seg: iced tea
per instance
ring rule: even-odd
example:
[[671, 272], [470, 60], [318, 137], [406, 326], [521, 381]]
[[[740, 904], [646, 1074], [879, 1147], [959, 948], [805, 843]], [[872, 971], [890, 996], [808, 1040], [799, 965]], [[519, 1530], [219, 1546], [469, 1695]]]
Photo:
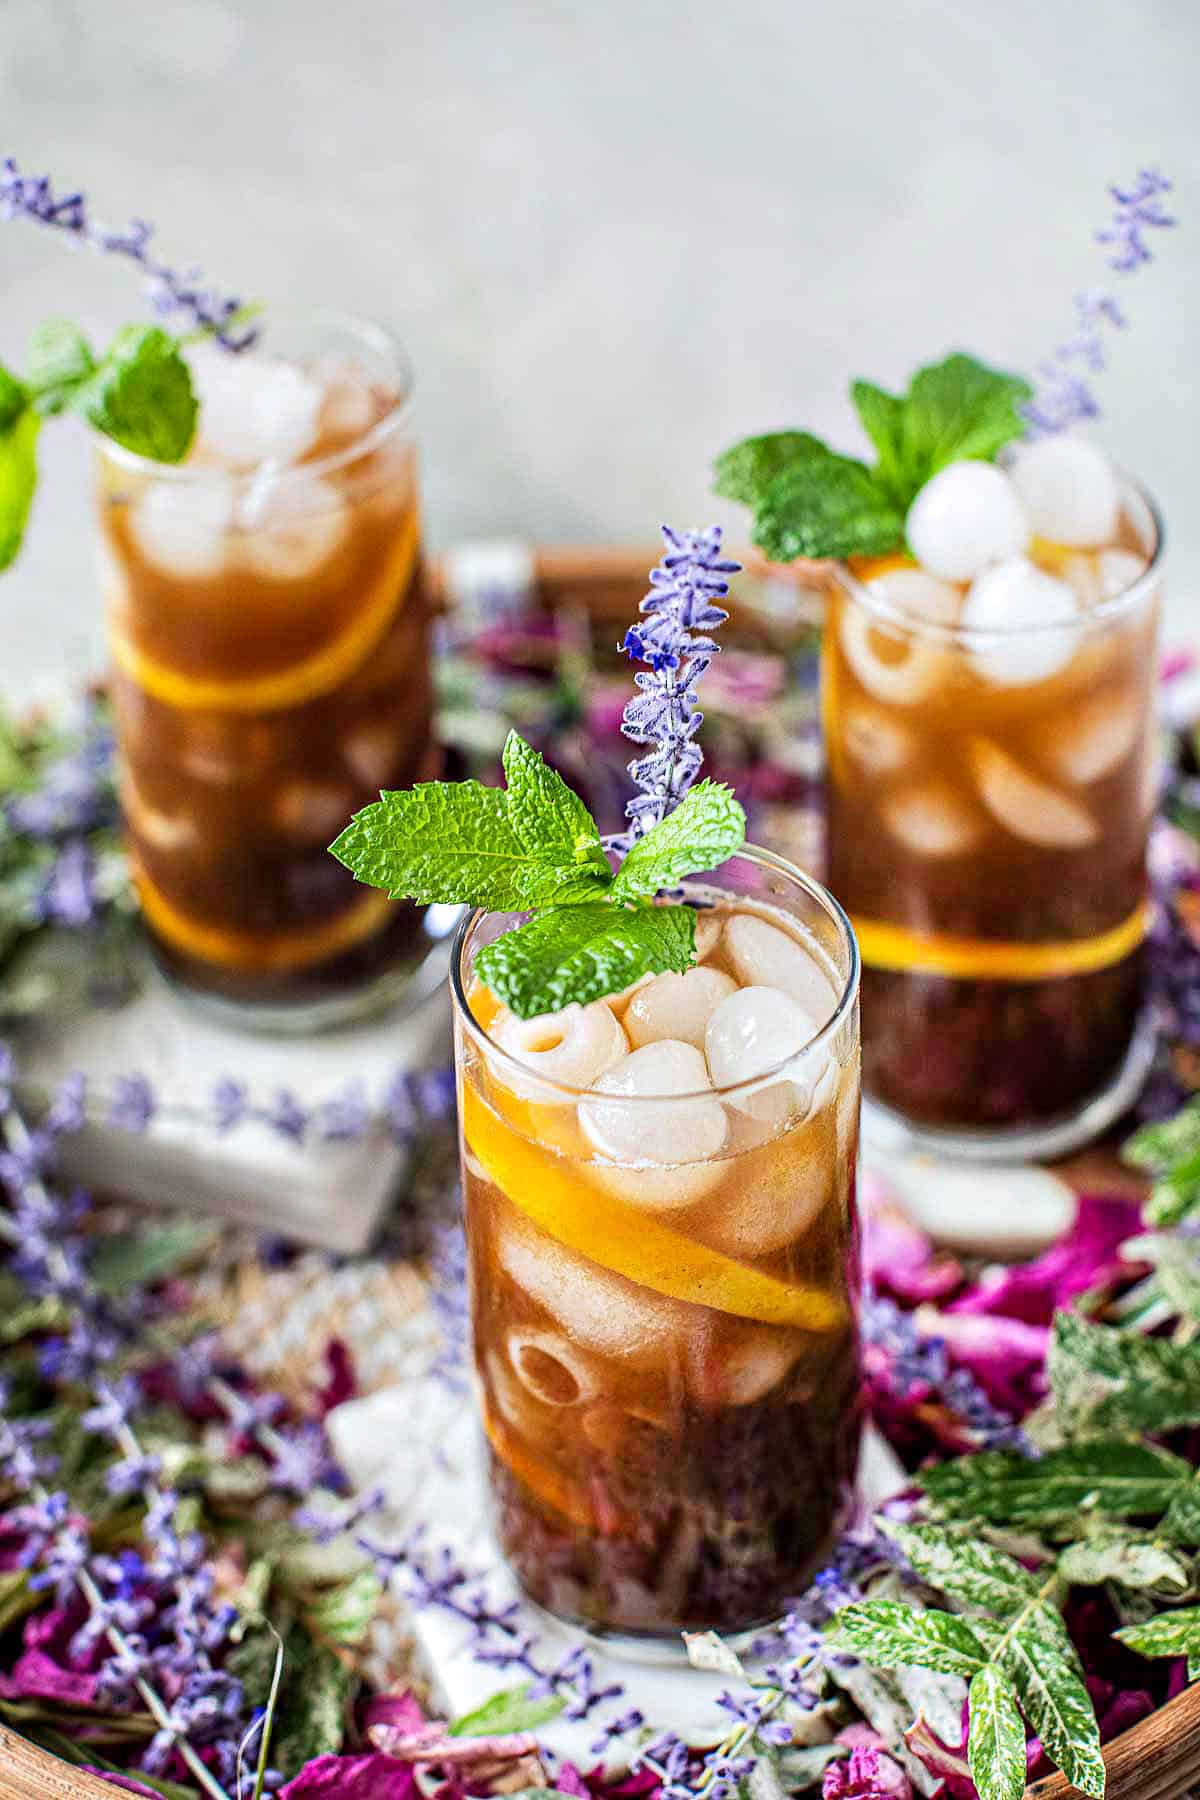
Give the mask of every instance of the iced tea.
[[192, 353], [201, 409], [196, 443], [185, 464], [174, 469], [141, 461], [105, 442], [99, 450], [102, 576], [108, 613], [124, 813], [143, 914], [165, 966], [190, 988], [268, 1009], [322, 1003], [362, 988], [415, 952], [421, 914], [357, 883], [326, 849], [349, 815], [380, 792], [437, 775], [414, 446], [408, 411], [409, 376], [391, 340], [364, 328], [305, 328], [240, 358], [206, 346]]
[[864, 1082], [868, 1094], [919, 1127], [1009, 1131], [1069, 1118], [1117, 1080], [1138, 1021], [1146, 908], [1145, 851], [1155, 800], [1153, 717], [1160, 533], [1154, 512], [1136, 489], [1124, 483], [1114, 522], [1101, 541], [1082, 548], [1034, 535], [1024, 553], [966, 583], [936, 579], [905, 556], [860, 563], [837, 572], [830, 592], [823, 669], [823, 711], [828, 773], [828, 880], [854, 921], [863, 957]]
[[466, 1212], [476, 1367], [499, 1542], [526, 1591], [555, 1614], [599, 1630], [654, 1636], [693, 1626], [738, 1631], [772, 1616], [784, 1596], [801, 1588], [845, 1520], [856, 1462], [860, 1417], [854, 1181], [858, 1121], [857, 958], [841, 912], [817, 886], [766, 853], [746, 850], [723, 869], [719, 885], [691, 883], [701, 960], [689, 973], [648, 978], [624, 995], [522, 1022], [471, 977], [473, 953], [512, 920], [479, 914], [465, 930], [454, 978]]

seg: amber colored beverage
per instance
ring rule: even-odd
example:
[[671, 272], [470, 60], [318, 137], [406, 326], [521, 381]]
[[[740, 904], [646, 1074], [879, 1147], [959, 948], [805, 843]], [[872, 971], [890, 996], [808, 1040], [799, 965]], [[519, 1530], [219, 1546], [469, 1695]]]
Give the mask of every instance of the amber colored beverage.
[[[473, 954], [511, 920], [478, 914], [464, 929], [453, 974], [474, 1350], [499, 1544], [527, 1593], [557, 1615], [600, 1631], [655, 1637], [695, 1626], [737, 1631], [763, 1621], [813, 1573], [847, 1516], [859, 1445], [858, 1252], [854, 1191], [858, 1120], [857, 957], [844, 917], [824, 891], [767, 853], [748, 850], [723, 868], [719, 885], [691, 884], [702, 962], [686, 975], [650, 978], [625, 995], [529, 1021], [516, 1020], [472, 977]], [[758, 1026], [773, 1033], [790, 1055], [752, 1080], [713, 1085], [709, 1068], [726, 1073]]]
[[195, 362], [201, 409], [196, 445], [184, 466], [165, 469], [104, 444], [98, 451], [101, 551], [128, 843], [145, 920], [163, 965], [184, 987], [238, 1003], [259, 1018], [317, 1017], [412, 961], [421, 941], [421, 912], [357, 884], [326, 848], [354, 811], [388, 789], [436, 775], [426, 600], [407, 367], [389, 338], [366, 328], [325, 324], [282, 330], [244, 359], [206, 348]]
[[903, 558], [837, 571], [830, 594], [822, 678], [827, 761], [828, 879], [854, 921], [863, 957], [863, 1050], [865, 1091], [912, 1126], [984, 1136], [1030, 1130], [1073, 1119], [1118, 1081], [1136, 1037], [1141, 997], [1141, 944], [1147, 923], [1145, 855], [1156, 796], [1153, 709], [1160, 574], [1160, 525], [1141, 494], [1127, 485], [1117, 532], [1109, 545], [1087, 552], [1033, 539], [1030, 560], [1074, 589], [1080, 609], [1071, 622], [981, 631], [909, 613], [887, 579]]

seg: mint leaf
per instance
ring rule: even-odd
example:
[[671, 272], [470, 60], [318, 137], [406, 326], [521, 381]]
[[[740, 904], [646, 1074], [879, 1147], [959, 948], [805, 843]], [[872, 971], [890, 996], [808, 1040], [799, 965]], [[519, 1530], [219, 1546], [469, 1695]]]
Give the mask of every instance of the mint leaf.
[[872, 1665], [888, 1670], [904, 1667], [919, 1667], [935, 1673], [971, 1677], [987, 1661], [985, 1650], [965, 1619], [932, 1609], [920, 1609], [896, 1602], [878, 1600], [853, 1604], [840, 1610], [835, 1617], [834, 1645], [842, 1645]]
[[188, 367], [174, 338], [158, 326], [128, 326], [119, 331], [94, 373], [71, 394], [69, 404], [101, 432], [140, 456], [167, 463], [176, 463], [184, 457], [193, 437], [198, 409]]
[[746, 815], [729, 787], [707, 779], [694, 786], [661, 822], [633, 843], [613, 883], [613, 899], [626, 900], [676, 887], [687, 875], [714, 870], [738, 850], [745, 840]]
[[94, 373], [96, 366], [95, 357], [84, 335], [72, 321], [64, 318], [52, 318], [39, 325], [30, 338], [27, 359], [27, 378], [38, 412], [45, 416], [56, 415], [68, 403], [74, 390]]
[[372, 1568], [363, 1568], [336, 1585], [322, 1590], [306, 1608], [306, 1623], [319, 1640], [348, 1647], [360, 1645], [364, 1640], [377, 1610], [382, 1589], [379, 1578]]
[[1144, 1127], [1126, 1142], [1121, 1153], [1125, 1161], [1152, 1174], [1155, 1178], [1150, 1200], [1145, 1210], [1146, 1219], [1152, 1224], [1170, 1226], [1183, 1222], [1200, 1206], [1200, 1099], [1192, 1101], [1170, 1120]]
[[1163, 1533], [1174, 1541], [1189, 1546], [1200, 1546], [1200, 1477], [1181, 1487], [1172, 1500], [1160, 1528]]
[[755, 507], [760, 503], [773, 480], [790, 467], [818, 456], [831, 454], [819, 439], [807, 432], [785, 431], [746, 439], [721, 454], [714, 463], [714, 491], [723, 498]]
[[538, 1698], [530, 1698], [530, 1682], [494, 1694], [477, 1708], [455, 1720], [447, 1727], [447, 1736], [490, 1736], [531, 1730], [560, 1715], [566, 1702], [558, 1695], [544, 1695]]
[[966, 1606], [978, 1607], [1002, 1617], [1027, 1605], [1040, 1591], [1036, 1578], [1013, 1558], [982, 1541], [956, 1537], [932, 1524], [907, 1525], [888, 1519], [879, 1520], [880, 1529], [897, 1544], [916, 1573], [931, 1586]]
[[979, 1670], [971, 1679], [968, 1696], [969, 1730], [967, 1750], [972, 1779], [980, 1800], [1022, 1800], [1026, 1784], [1026, 1748], [1025, 1731], [1012, 1684], [999, 1670], [989, 1665]]
[[394, 897], [429, 903], [464, 903], [499, 911], [523, 911], [536, 906], [573, 903], [600, 897], [611, 882], [611, 873], [577, 865], [566, 850], [527, 844], [513, 827], [507, 794], [474, 781], [420, 784], [409, 790], [387, 792], [359, 812], [329, 848], [361, 880], [388, 891]]
[[645, 973], [684, 972], [695, 960], [695, 912], [685, 906], [647, 906], [634, 910], [605, 903], [547, 907], [520, 928], [505, 933], [478, 953], [475, 966], [480, 977], [519, 1018], [531, 1018], [574, 1002], [584, 1003], [620, 991]]
[[40, 421], [35, 411], [27, 406], [0, 436], [0, 570], [7, 568], [18, 553], [27, 524], [37, 480], [36, 448]]
[[877, 451], [878, 459], [876, 472], [880, 482], [899, 506], [906, 508], [914, 493], [906, 476], [904, 437], [905, 402], [866, 380], [855, 380], [851, 387], [851, 395], [863, 426]]
[[1023, 434], [1024, 424], [1019, 408], [1033, 397], [1033, 388], [1024, 378], [992, 369], [964, 353], [953, 353], [942, 362], [917, 371], [903, 405], [903, 471], [912, 495], [935, 473], [952, 462], [965, 459], [991, 460], [1004, 445]]
[[1072, 1585], [1097, 1586], [1112, 1580], [1130, 1589], [1158, 1589], [1183, 1594], [1191, 1585], [1192, 1577], [1187, 1563], [1172, 1549], [1148, 1537], [1130, 1532], [1108, 1531], [1098, 1533], [1066, 1547], [1058, 1557], [1058, 1570], [1063, 1580]]
[[0, 364], [0, 434], [9, 431], [18, 420], [28, 404], [28, 394], [22, 383]]
[[1003, 1640], [997, 1654], [998, 1665], [1015, 1687], [1024, 1711], [1050, 1759], [1081, 1792], [1102, 1800], [1105, 1786], [1105, 1771], [1095, 1713], [1081, 1673], [1056, 1645], [1038, 1633], [1036, 1620], [1021, 1624]]
[[1047, 1361], [1050, 1388], [1066, 1431], [1161, 1432], [1200, 1422], [1200, 1343], [1182, 1343], [1147, 1337], [1137, 1331], [1095, 1324], [1074, 1313], [1060, 1312], [1055, 1315]]
[[785, 562], [799, 557], [818, 558], [884, 554], [903, 545], [904, 517], [880, 480], [861, 462], [839, 455], [812, 439], [813, 448], [787, 466], [768, 483], [756, 505], [752, 539], [770, 560]]
[[1200, 1607], [1190, 1607], [1159, 1615], [1146, 1621], [1119, 1629], [1113, 1635], [1121, 1642], [1147, 1658], [1187, 1657], [1189, 1681], [1200, 1678]]
[[611, 880], [611, 871], [596, 824], [584, 802], [516, 731], [510, 731], [504, 746], [503, 763], [508, 799], [508, 818], [517, 837], [531, 854], [544, 856], [560, 867], [574, 864], [606, 886]]
[[1044, 1525], [1075, 1517], [1084, 1506], [1097, 1515], [1120, 1517], [1162, 1512], [1192, 1477], [1192, 1469], [1185, 1461], [1153, 1446], [1112, 1439], [1071, 1445], [1031, 1460], [1013, 1452], [989, 1452], [958, 1458], [919, 1472], [920, 1484], [946, 1516], [1003, 1525]]

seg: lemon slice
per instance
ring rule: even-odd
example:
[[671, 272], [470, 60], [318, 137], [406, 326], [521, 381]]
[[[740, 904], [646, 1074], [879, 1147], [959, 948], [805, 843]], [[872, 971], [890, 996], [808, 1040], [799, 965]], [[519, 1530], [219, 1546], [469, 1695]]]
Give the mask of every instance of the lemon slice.
[[859, 582], [864, 584], [878, 577], [903, 569], [917, 568], [916, 560], [905, 552], [895, 552], [890, 554], [871, 556], [852, 556], [847, 559], [847, 566], [851, 573]]
[[627, 1522], [614, 1516], [601, 1522], [584, 1491], [568, 1481], [553, 1469], [540, 1462], [518, 1442], [515, 1436], [485, 1405], [481, 1410], [484, 1429], [494, 1452], [512, 1476], [531, 1492], [542, 1504], [591, 1534], [615, 1535], [623, 1530]]
[[1089, 973], [1115, 965], [1134, 951], [1144, 939], [1151, 920], [1150, 902], [1143, 902], [1130, 916], [1108, 932], [1081, 939], [1035, 944], [1030, 943], [980, 940], [946, 934], [920, 933], [876, 920], [852, 917], [863, 963], [869, 968], [983, 980], [1028, 981]]
[[233, 680], [189, 675], [165, 665], [141, 651], [114, 621], [110, 627], [110, 648], [116, 666], [143, 691], [164, 704], [178, 709], [257, 713], [292, 707], [334, 689], [363, 663], [379, 643], [406, 598], [418, 548], [418, 522], [414, 511], [408, 519], [393, 560], [369, 601], [361, 607], [339, 637], [305, 659], [276, 673]]
[[744, 1318], [824, 1332], [842, 1323], [845, 1308], [837, 1296], [812, 1288], [792, 1284], [714, 1251], [663, 1224], [658, 1218], [601, 1191], [587, 1180], [586, 1163], [568, 1163], [527, 1142], [489, 1110], [469, 1082], [463, 1094], [463, 1130], [466, 1143], [487, 1174], [515, 1206], [551, 1237], [596, 1263], [660, 1294]]
[[172, 947], [196, 959], [215, 966], [257, 973], [285, 973], [325, 961], [371, 935], [389, 916], [397, 905], [387, 894], [372, 890], [352, 908], [323, 925], [304, 930], [275, 933], [242, 932], [204, 924], [179, 911], [152, 883], [140, 867], [134, 866], [132, 872], [143, 915], [156, 934]]

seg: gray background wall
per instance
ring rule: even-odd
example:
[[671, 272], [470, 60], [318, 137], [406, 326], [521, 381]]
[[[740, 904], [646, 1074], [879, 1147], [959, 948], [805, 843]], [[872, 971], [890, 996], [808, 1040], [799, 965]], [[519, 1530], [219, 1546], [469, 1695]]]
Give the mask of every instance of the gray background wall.
[[[1162, 240], [1161, 262], [1125, 286], [1131, 324], [1103, 381], [1105, 441], [1161, 495], [1174, 534], [1174, 624], [1186, 624], [1200, 579], [1200, 519], [1193, 501], [1200, 374], [1190, 303], [1200, 271], [1199, 7], [1189, 0], [510, 0], [4, 0], [0, 8], [0, 148], [87, 189], [103, 218], [138, 212], [160, 223], [162, 249], [249, 294], [343, 305], [391, 322], [409, 342], [419, 369], [430, 537], [439, 544], [497, 532], [551, 540], [644, 540], [660, 517], [695, 524], [721, 514], [706, 494], [711, 453], [744, 431], [798, 423], [855, 443], [845, 384], [853, 373], [898, 383], [916, 363], [959, 345], [1008, 366], [1030, 367], [1068, 327], [1072, 292], [1105, 278], [1091, 234], [1104, 215], [1104, 185], [1152, 161], [1175, 177], [1185, 228]], [[19, 696], [98, 655], [82, 440], [66, 426], [46, 433], [44, 487], [26, 556], [0, 584], [0, 689]], [[131, 276], [18, 223], [0, 225], [0, 355], [15, 353], [41, 313], [69, 308], [101, 332], [139, 310]]]

